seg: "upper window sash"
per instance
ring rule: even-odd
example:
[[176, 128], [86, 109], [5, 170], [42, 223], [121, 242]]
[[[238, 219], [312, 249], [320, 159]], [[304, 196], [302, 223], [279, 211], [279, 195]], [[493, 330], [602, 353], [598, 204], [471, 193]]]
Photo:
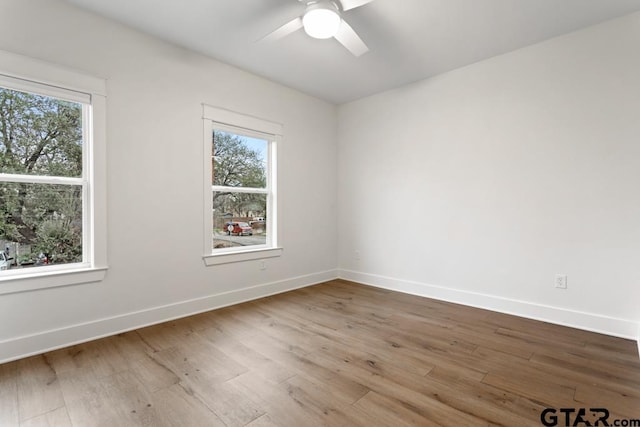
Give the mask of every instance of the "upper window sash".
[[[265, 185], [260, 187], [254, 187], [239, 185], [224, 185], [216, 184], [214, 179], [215, 171], [214, 161], [212, 161], [212, 181], [211, 183], [213, 191], [220, 191], [250, 193], [268, 193], [272, 185], [272, 175], [273, 169], [271, 165], [273, 158], [272, 154], [276, 136], [227, 125], [216, 122], [211, 120], [211, 127], [209, 134], [211, 138], [212, 148], [215, 144], [213, 140], [215, 136], [216, 131], [220, 131], [235, 136], [245, 137], [260, 140], [266, 142], [265, 176], [266, 180]], [[212, 160], [214, 160], [214, 154], [211, 150], [210, 155]]]

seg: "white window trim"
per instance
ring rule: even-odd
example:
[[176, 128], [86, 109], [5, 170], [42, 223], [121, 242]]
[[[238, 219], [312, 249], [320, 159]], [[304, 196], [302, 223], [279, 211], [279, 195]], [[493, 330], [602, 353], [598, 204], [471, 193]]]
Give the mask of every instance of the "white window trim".
[[[204, 252], [203, 259], [206, 266], [210, 266], [276, 257], [280, 256], [283, 251], [278, 233], [280, 218], [278, 206], [280, 202], [277, 196], [277, 152], [281, 143], [282, 125], [274, 122], [224, 109], [203, 104], [203, 180], [203, 198], [204, 202], [203, 217], [203, 244]], [[269, 143], [268, 176], [268, 185], [266, 189], [243, 188], [234, 188], [234, 192], [246, 192], [271, 194], [275, 202], [268, 203], [270, 223], [269, 241], [264, 245], [257, 245], [246, 248], [232, 248], [214, 253], [212, 242], [212, 192], [226, 187], [212, 186], [211, 179], [212, 173], [211, 154], [211, 136], [214, 129], [228, 130], [232, 132], [240, 130], [242, 134], [251, 135], [261, 138], [267, 137], [273, 143]]]
[[[0, 50], [0, 82], [12, 87], [68, 100], [86, 103], [90, 101], [90, 107], [82, 110], [87, 124], [84, 128], [85, 136], [90, 135], [92, 139], [83, 150], [89, 169], [85, 177], [93, 189], [87, 198], [85, 219], [87, 223], [83, 223], [83, 249], [86, 262], [74, 264], [48, 266], [22, 270], [9, 270], [0, 275], [0, 294], [23, 292], [41, 289], [103, 281], [107, 270], [107, 250], [106, 147], [106, 80], [91, 76], [50, 63]], [[76, 179], [53, 178], [42, 178], [43, 183], [49, 179], [52, 183], [70, 184]], [[34, 178], [25, 177], [24, 180], [33, 182]]]

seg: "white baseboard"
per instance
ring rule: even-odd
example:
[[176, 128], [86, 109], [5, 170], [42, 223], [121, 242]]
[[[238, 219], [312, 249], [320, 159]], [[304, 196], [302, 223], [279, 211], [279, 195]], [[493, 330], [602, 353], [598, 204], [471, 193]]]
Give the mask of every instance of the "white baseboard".
[[343, 269], [338, 271], [339, 278], [390, 290], [431, 298], [518, 316], [609, 335], [628, 339], [637, 340], [640, 353], [640, 329], [636, 321], [605, 316], [517, 300], [432, 285]]
[[49, 330], [26, 336], [14, 338], [0, 342], [0, 363], [3, 363], [57, 349], [155, 324], [212, 310], [320, 283], [338, 278], [336, 270], [330, 270], [251, 287], [170, 304], [156, 307], [56, 329]]

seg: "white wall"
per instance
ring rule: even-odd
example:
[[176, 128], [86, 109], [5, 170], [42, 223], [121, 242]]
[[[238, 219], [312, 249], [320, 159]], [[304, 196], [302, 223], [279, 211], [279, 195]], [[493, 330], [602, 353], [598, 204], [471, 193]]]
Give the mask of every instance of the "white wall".
[[[108, 79], [108, 178], [109, 270], [105, 282], [0, 296], [0, 361], [116, 331], [335, 277], [337, 237], [335, 232], [327, 232], [337, 220], [336, 195], [336, 107], [245, 72], [122, 27], [57, 0], [0, 0], [0, 49], [49, 61]], [[267, 271], [260, 271], [258, 261], [205, 268], [202, 258], [202, 103], [234, 110], [284, 124], [279, 170], [284, 254], [281, 258], [267, 260]]]
[[[339, 107], [339, 260], [342, 277], [378, 285], [634, 338], [640, 318], [640, 97], [640, 13], [629, 16], [349, 104]], [[554, 289], [555, 273], [568, 274], [568, 290]]]
[[[427, 295], [635, 338], [637, 334], [640, 268], [640, 143], [640, 86], [636, 78], [640, 73], [640, 14], [631, 16], [467, 67], [441, 76], [340, 107], [333, 106], [226, 65], [148, 37], [55, 0], [0, 0], [0, 49], [47, 60], [108, 79], [108, 161], [109, 271], [105, 282], [0, 296], [0, 361], [89, 338], [335, 277], [338, 263], [342, 276], [381, 286]], [[280, 163], [284, 256], [268, 260], [266, 272], [255, 262], [204, 268], [201, 245], [201, 102], [283, 123], [285, 131]], [[555, 273], [569, 274], [569, 288], [564, 292], [553, 288]]]

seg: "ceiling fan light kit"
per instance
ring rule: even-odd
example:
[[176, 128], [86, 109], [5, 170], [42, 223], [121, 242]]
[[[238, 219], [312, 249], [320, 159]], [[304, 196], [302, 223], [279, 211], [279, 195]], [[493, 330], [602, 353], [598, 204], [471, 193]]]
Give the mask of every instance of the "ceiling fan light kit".
[[325, 39], [333, 37], [337, 34], [342, 20], [337, 7], [332, 1], [326, 1], [309, 5], [302, 18], [303, 26], [306, 33], [311, 37], [319, 39]]
[[355, 56], [360, 56], [370, 50], [354, 30], [342, 17], [342, 12], [357, 8], [373, 1], [372, 0], [299, 0], [298, 1], [307, 3], [306, 9], [302, 15], [286, 23], [260, 40], [272, 42], [280, 39], [302, 28], [311, 38], [324, 39], [334, 38]]

